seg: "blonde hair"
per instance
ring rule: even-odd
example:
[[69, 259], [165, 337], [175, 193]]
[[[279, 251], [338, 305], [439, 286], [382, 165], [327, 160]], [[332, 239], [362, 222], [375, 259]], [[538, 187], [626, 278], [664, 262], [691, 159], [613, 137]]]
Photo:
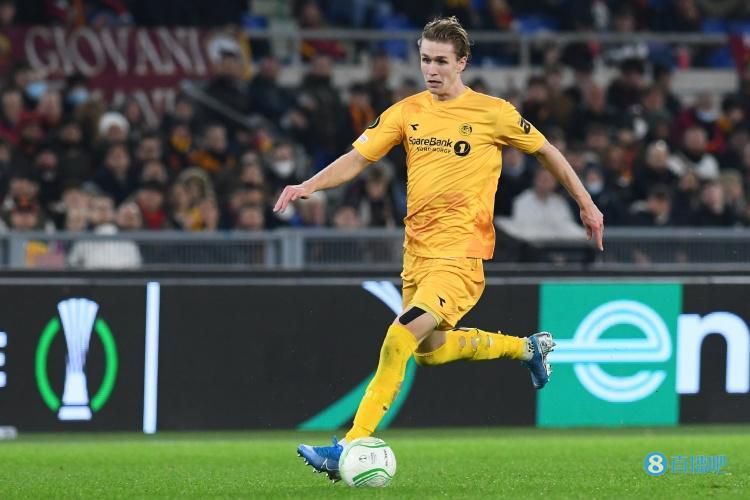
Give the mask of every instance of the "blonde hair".
[[457, 58], [470, 57], [470, 49], [471, 43], [467, 32], [455, 16], [444, 18], [436, 18], [426, 24], [418, 43], [421, 47], [422, 40], [428, 40], [436, 42], [449, 43], [453, 45]]

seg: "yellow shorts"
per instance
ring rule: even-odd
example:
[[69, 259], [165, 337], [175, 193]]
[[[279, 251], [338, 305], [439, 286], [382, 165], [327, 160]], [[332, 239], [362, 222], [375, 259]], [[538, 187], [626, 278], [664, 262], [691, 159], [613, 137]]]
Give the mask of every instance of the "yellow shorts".
[[454, 328], [460, 319], [477, 303], [483, 292], [485, 285], [482, 259], [478, 258], [459, 257], [453, 258], [431, 258], [415, 256], [405, 251], [402, 276], [402, 293], [404, 309], [410, 306], [417, 306], [431, 314], [438, 321], [438, 330], [448, 330]]

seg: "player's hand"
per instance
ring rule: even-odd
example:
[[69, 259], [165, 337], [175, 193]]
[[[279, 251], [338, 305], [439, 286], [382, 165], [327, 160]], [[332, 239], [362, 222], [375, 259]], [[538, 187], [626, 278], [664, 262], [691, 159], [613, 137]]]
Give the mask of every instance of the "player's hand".
[[284, 188], [275, 205], [273, 211], [276, 212], [283, 212], [290, 203], [300, 198], [305, 199], [312, 194], [312, 190], [303, 183], [298, 185], [289, 185]]
[[593, 240], [600, 251], [603, 251], [603, 232], [604, 230], [603, 215], [595, 204], [591, 203], [580, 208], [580, 218], [586, 230], [588, 239]]

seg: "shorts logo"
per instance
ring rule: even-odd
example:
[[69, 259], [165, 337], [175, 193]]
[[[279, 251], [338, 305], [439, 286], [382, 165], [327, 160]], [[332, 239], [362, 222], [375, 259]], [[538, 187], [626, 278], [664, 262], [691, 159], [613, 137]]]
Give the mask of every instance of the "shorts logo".
[[443, 306], [446, 301], [442, 297], [438, 296], [439, 302], [440, 303], [440, 307], [444, 307]]
[[464, 123], [459, 126], [459, 133], [464, 136], [468, 136], [472, 133], [472, 129], [473, 130], [471, 125], [467, 123]]
[[469, 143], [465, 141], [458, 141], [454, 147], [454, 151], [457, 156], [463, 157], [469, 154], [471, 147]]

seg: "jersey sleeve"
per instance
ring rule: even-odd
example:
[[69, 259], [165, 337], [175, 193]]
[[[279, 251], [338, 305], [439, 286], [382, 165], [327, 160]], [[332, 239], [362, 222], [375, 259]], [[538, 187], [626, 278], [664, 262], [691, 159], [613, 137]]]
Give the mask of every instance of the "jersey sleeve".
[[546, 139], [543, 134], [536, 129], [532, 124], [523, 118], [513, 105], [506, 101], [504, 101], [500, 108], [496, 124], [496, 136], [499, 142], [503, 145], [510, 145], [523, 152], [529, 154], [534, 153], [540, 149], [544, 143]]
[[403, 122], [401, 110], [401, 106], [397, 103], [387, 109], [370, 124], [367, 128], [352, 144], [365, 158], [371, 161], [377, 161], [389, 151], [394, 146], [403, 141]]

